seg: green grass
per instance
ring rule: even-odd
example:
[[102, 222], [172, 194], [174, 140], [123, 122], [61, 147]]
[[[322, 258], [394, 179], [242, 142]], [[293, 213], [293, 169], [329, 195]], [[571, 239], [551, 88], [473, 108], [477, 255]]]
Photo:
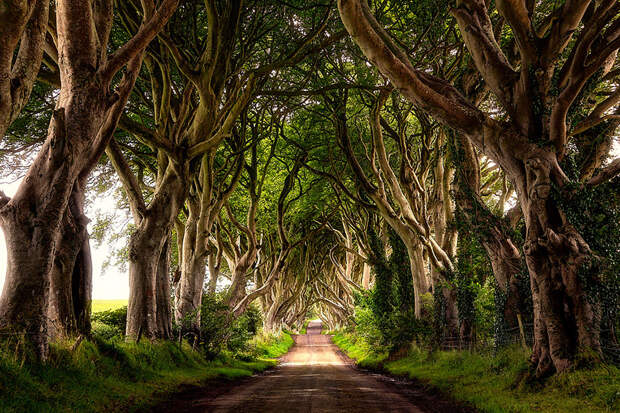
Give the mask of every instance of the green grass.
[[496, 355], [463, 351], [446, 351], [431, 353], [414, 349], [405, 357], [394, 361], [387, 360], [387, 354], [376, 355], [365, 343], [349, 334], [338, 333], [334, 337], [334, 342], [361, 365], [370, 368], [382, 368], [391, 374], [418, 379], [435, 387], [457, 400], [463, 401], [475, 406], [480, 412], [615, 412], [620, 411], [620, 368], [603, 364], [590, 369], [582, 369], [561, 374], [548, 379], [545, 383], [528, 384], [522, 379], [527, 371], [527, 355], [520, 347], [512, 347], [499, 351]]
[[173, 393], [182, 385], [191, 384], [200, 385], [214, 379], [233, 379], [248, 376], [273, 366], [277, 363], [273, 358], [281, 355], [289, 349], [293, 341], [289, 335], [283, 334], [277, 337], [260, 336], [256, 344], [259, 357], [246, 361], [235, 359], [228, 355], [222, 355], [212, 361], [205, 360], [201, 355], [186, 345], [179, 347], [177, 343], [167, 342], [151, 343], [147, 341], [136, 344], [125, 343], [119, 339], [108, 341], [83, 341], [75, 351], [71, 350], [72, 342], [56, 343], [52, 345], [49, 360], [46, 364], [27, 363], [5, 349], [0, 349], [0, 412], [71, 412], [92, 411], [97, 412], [142, 410], [154, 404], [167, 394]]
[[286, 332], [282, 332], [276, 336], [274, 335], [260, 334], [252, 339], [251, 344], [256, 347], [256, 353], [260, 359], [274, 359], [281, 356], [287, 352], [294, 343], [294, 341], [290, 334]]
[[360, 367], [375, 370], [381, 369], [383, 361], [387, 358], [387, 353], [379, 354], [375, 353], [366, 342], [362, 340], [358, 340], [352, 335], [347, 335], [339, 332], [333, 335], [333, 342], [346, 353], [350, 357], [355, 360]]
[[128, 305], [128, 299], [119, 299], [117, 300], [92, 300], [92, 307], [91, 312], [99, 312], [107, 310], [112, 310]]

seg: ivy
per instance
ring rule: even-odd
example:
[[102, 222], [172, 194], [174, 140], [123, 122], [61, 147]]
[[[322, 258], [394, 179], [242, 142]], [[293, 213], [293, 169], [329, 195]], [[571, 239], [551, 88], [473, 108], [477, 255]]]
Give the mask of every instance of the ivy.
[[[618, 339], [616, 335], [620, 326], [620, 179], [616, 178], [612, 181], [594, 187], [590, 187], [574, 181], [561, 190], [557, 188], [553, 191], [553, 195], [570, 224], [579, 232], [589, 246], [592, 253], [579, 268], [578, 275], [589, 301], [599, 309], [601, 324], [601, 339], [603, 347], [615, 345]], [[566, 169], [574, 173], [575, 154], [571, 154], [564, 162]]]

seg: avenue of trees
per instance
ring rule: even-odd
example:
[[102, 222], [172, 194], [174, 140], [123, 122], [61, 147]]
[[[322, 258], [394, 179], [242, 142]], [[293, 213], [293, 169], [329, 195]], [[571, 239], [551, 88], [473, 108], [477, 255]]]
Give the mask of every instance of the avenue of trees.
[[[0, 5], [0, 159], [2, 179], [22, 178], [17, 192], [10, 198], [0, 191], [0, 222], [7, 244], [8, 267], [0, 301], [0, 330], [25, 337], [39, 359], [46, 359], [51, 340], [91, 335], [92, 262], [90, 241], [125, 240], [125, 247], [116, 253], [128, 273], [130, 292], [125, 330], [125, 340], [201, 340], [201, 310], [216, 294], [231, 321], [258, 307], [266, 331], [301, 326], [310, 313], [319, 316], [330, 329], [371, 321], [378, 341], [395, 352], [414, 340], [438, 347], [452, 341], [463, 347], [479, 340], [500, 342], [501, 331], [517, 331], [524, 346], [531, 346], [532, 374], [540, 377], [567, 370], [582, 353], [601, 361], [617, 346], [620, 317], [620, 216], [618, 138], [620, 119], [620, 3], [616, 0], [579, 1], [459, 0], [455, 1], [279, 0], [11, 0]], [[130, 223], [122, 227], [86, 214], [87, 209], [103, 192], [116, 192], [119, 208], [129, 212]], [[493, 297], [482, 312], [484, 294]], [[490, 313], [495, 325], [480, 321]]]

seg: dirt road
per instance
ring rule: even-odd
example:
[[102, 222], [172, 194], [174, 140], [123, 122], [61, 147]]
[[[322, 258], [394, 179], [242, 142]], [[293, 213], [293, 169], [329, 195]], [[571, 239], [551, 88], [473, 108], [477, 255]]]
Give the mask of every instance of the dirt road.
[[276, 370], [235, 387], [211, 400], [195, 400], [192, 411], [219, 412], [276, 412], [280, 413], [299, 412], [422, 412], [403, 396], [374, 377], [355, 370], [337, 353], [337, 349], [328, 336], [321, 335], [321, 322], [313, 322], [308, 326], [307, 335], [296, 336], [296, 344], [284, 358]]
[[224, 412], [243, 413], [336, 412], [340, 413], [357, 412], [369, 413], [382, 412], [448, 412], [453, 413], [474, 411], [455, 404], [421, 385], [410, 382], [399, 382], [385, 377], [356, 370], [345, 356], [341, 355], [329, 336], [321, 335], [321, 322], [311, 322], [305, 335], [295, 336], [296, 344], [277, 367], [269, 372], [223, 388], [213, 387], [198, 389], [179, 395], [156, 408], [154, 412]]
[[281, 413], [294, 412], [423, 412], [414, 406], [405, 398], [371, 376], [355, 370], [338, 355], [337, 349], [328, 336], [321, 335], [321, 322], [313, 322], [308, 326], [307, 335], [296, 336], [296, 344], [284, 358], [280, 366], [274, 373], [260, 377], [260, 379], [222, 395], [213, 400], [205, 407], [205, 411], [214, 412], [277, 412]]

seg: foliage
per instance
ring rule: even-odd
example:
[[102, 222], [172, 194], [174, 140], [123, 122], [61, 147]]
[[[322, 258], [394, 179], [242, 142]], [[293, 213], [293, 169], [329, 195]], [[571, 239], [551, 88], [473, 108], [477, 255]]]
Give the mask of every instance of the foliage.
[[[258, 331], [262, 323], [259, 311], [255, 306], [250, 306], [242, 316], [233, 318], [224, 300], [223, 295], [203, 294], [201, 306], [200, 325], [196, 341], [205, 354], [207, 358], [212, 359], [223, 351], [228, 351], [236, 355], [249, 351], [249, 341]], [[191, 315], [185, 323], [184, 331], [191, 331], [192, 320], [196, 315]]]
[[[356, 305], [354, 314], [356, 331], [375, 349], [384, 348], [390, 353], [399, 351], [408, 347], [414, 339], [420, 342], [427, 342], [432, 334], [432, 329], [429, 317], [417, 319], [414, 312], [413, 303], [413, 284], [409, 261], [405, 245], [398, 235], [392, 229], [388, 230], [389, 241], [391, 249], [389, 260], [385, 257], [385, 247], [372, 227], [369, 231], [369, 239], [373, 254], [372, 262], [375, 272], [375, 287], [369, 294], [362, 292], [357, 294], [355, 301]], [[425, 316], [431, 313], [427, 310]]]
[[93, 313], [91, 317], [92, 321], [92, 333], [95, 338], [110, 339], [116, 336], [122, 336], [124, 335], [127, 318], [127, 305], [114, 309]]
[[125, 327], [127, 319], [127, 306], [123, 306], [112, 310], [108, 310], [92, 314], [91, 319], [94, 321], [98, 321], [105, 324], [121, 329]]

